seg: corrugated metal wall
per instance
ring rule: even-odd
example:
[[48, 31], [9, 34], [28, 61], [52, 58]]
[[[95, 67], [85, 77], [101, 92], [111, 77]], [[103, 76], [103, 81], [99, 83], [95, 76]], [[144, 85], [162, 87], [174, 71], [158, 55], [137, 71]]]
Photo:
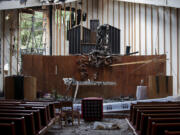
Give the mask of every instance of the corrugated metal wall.
[[[167, 54], [167, 75], [173, 75], [173, 79], [174, 95], [176, 95], [180, 93], [179, 86], [180, 83], [179, 78], [179, 64], [180, 58], [179, 54], [180, 50], [179, 43], [179, 26], [180, 24], [179, 9], [164, 7], [159, 7], [148, 5], [130, 3], [124, 2], [120, 2], [113, 0], [82, 0], [82, 5], [75, 3], [71, 3], [71, 7], [80, 8], [87, 13], [87, 21], [82, 23], [85, 27], [90, 28], [90, 19], [99, 19], [101, 24], [109, 24], [113, 26], [121, 29], [121, 54], [125, 54], [125, 46], [130, 45], [132, 49], [131, 51], [139, 51], [139, 55]], [[69, 54], [63, 52], [64, 48], [68, 47], [64, 39], [64, 35], [65, 31], [63, 27], [61, 27], [61, 54]], [[55, 53], [58, 55], [60, 53]]]

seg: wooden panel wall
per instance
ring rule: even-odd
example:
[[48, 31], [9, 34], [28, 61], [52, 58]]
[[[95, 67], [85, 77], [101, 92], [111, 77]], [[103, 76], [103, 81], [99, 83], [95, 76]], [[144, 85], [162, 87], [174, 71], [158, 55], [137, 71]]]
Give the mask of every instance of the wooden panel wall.
[[[135, 96], [136, 92], [136, 86], [141, 82], [139, 81], [144, 80], [146, 85], [148, 85], [148, 75], [166, 75], [166, 63], [153, 62], [148, 64], [139, 64], [126, 66], [122, 66], [110, 68], [105, 68], [99, 69], [99, 81], [114, 81], [118, 84], [115, 86], [96, 86], [90, 87], [80, 86], [78, 94], [78, 97], [84, 97], [101, 96], [105, 98], [113, 97], [126, 96]], [[64, 94], [66, 88], [63, 82], [62, 78], [69, 78], [73, 77], [77, 80], [81, 79], [78, 71], [78, 67], [77, 62], [80, 56], [42, 56], [25, 55], [23, 58], [23, 75], [29, 75], [37, 77], [37, 85], [38, 91], [51, 92], [56, 89], [60, 94]], [[119, 63], [141, 61], [153, 59], [166, 59], [166, 55], [160, 55], [158, 56], [121, 56], [117, 57], [115, 63]], [[90, 80], [92, 77], [92, 73], [98, 70], [91, 68], [88, 70], [90, 73]], [[73, 91], [75, 88], [73, 86]], [[72, 94], [70, 91], [70, 95]]]
[[[139, 51], [139, 55], [149, 55], [162, 54], [166, 54], [168, 59], [167, 62], [167, 75], [173, 75], [173, 94], [175, 95], [179, 93], [180, 89], [180, 83], [179, 79], [180, 71], [179, 73], [180, 68], [179, 64], [180, 60], [180, 53], [179, 33], [180, 28], [179, 27], [180, 20], [179, 13], [179, 9], [172, 8], [166, 7], [162, 7], [140, 4], [134, 3], [122, 2], [114, 0], [82, 0], [83, 4], [82, 6], [78, 4], [71, 3], [72, 7], [79, 9], [83, 6], [83, 11], [87, 13], [87, 20], [81, 24], [86, 27], [90, 27], [90, 19], [99, 19], [101, 24], [109, 24], [121, 29], [121, 54], [125, 54], [125, 47], [128, 45], [132, 46], [132, 51]], [[53, 54], [56, 55], [68, 55], [68, 52], [64, 53], [62, 50], [61, 54]], [[62, 33], [61, 40], [62, 44], [64, 44], [64, 36]], [[64, 29], [62, 26], [61, 30], [63, 34]], [[67, 4], [66, 7], [70, 5]]]

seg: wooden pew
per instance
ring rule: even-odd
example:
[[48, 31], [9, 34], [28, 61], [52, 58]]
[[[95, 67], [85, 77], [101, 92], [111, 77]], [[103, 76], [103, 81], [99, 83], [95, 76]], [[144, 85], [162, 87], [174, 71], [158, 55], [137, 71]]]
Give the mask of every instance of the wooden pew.
[[23, 106], [16, 105], [18, 106], [11, 104], [10, 103], [7, 107], [7, 104], [0, 104], [0, 108], [9, 109], [11, 108], [16, 109], [20, 109], [35, 110], [40, 110], [41, 122], [42, 126], [46, 126], [48, 123], [48, 119], [46, 107], [31, 106], [27, 105], [29, 106], [25, 106], [21, 105]]
[[145, 113], [146, 114], [155, 114], [162, 113], [160, 114], [167, 113], [180, 113], [180, 109], [176, 109], [174, 110], [137, 110], [137, 113], [136, 118], [137, 116], [136, 121], [136, 129], [139, 130], [141, 126], [142, 127], [145, 127], [147, 125], [142, 125], [145, 123], [141, 123], [142, 118], [141, 120], [141, 114]]
[[152, 106], [162, 104], [160, 105], [165, 104], [165, 105], [170, 104], [180, 104], [180, 102], [176, 101], [177, 102], [172, 101], [174, 102], [171, 101], [167, 101], [169, 102], [139, 102], [132, 104], [131, 103], [130, 110], [130, 122], [132, 120], [131, 117], [132, 119], [131, 115], [132, 117], [133, 107], [138, 106]]
[[35, 129], [34, 120], [33, 113], [0, 113], [0, 117], [24, 117], [25, 119], [25, 123], [26, 127], [27, 135], [35, 135], [36, 134]]
[[40, 102], [39, 102], [35, 104], [32, 103], [28, 104], [24, 102], [10, 101], [12, 102], [0, 102], [0, 106], [23, 106], [28, 108], [29, 107], [33, 107], [31, 108], [36, 107], [36, 108], [39, 107], [44, 107], [47, 109], [45, 110], [47, 114], [46, 113], [47, 117], [45, 120], [47, 119], [47, 123], [45, 124], [47, 124], [49, 120], [50, 122], [51, 117], [50, 113], [50, 109], [49, 105], [44, 103], [45, 104], [40, 104]]
[[1, 123], [0, 121], [0, 134], [5, 135], [16, 135], [15, 131], [15, 127], [14, 122], [8, 123]]
[[50, 117], [53, 118], [55, 117], [55, 104], [54, 106], [55, 102], [43, 101], [30, 101], [32, 102], [29, 101], [24, 103], [29, 104], [38, 104], [36, 103], [40, 104], [44, 104], [49, 106], [50, 113]]
[[165, 113], [151, 114], [146, 114], [142, 113], [141, 119], [141, 123], [140, 121], [141, 125], [143, 124], [145, 125], [141, 126], [140, 132], [141, 130], [141, 135], [146, 135], [148, 123], [148, 117], [155, 118], [175, 118], [180, 117], [180, 113]]
[[[48, 127], [54, 123], [57, 117], [55, 114], [55, 105], [54, 107], [55, 102], [49, 101], [51, 102], [31, 101], [7, 100], [0, 100], [0, 117], [6, 117], [11, 118], [20, 117], [20, 116], [23, 112], [24, 115], [27, 114], [32, 113], [32, 118], [34, 119], [31, 119], [26, 116], [24, 116], [25, 118], [25, 124], [26, 128], [28, 127], [29, 132], [27, 131], [28, 134], [26, 135], [32, 135], [37, 134], [35, 135], [44, 134]], [[40, 113], [40, 118], [39, 115], [39, 111]], [[16, 116], [17, 114], [18, 116]]]
[[142, 108], [140, 109], [145, 108], [153, 108], [157, 107], [155, 108], [162, 107], [180, 107], [180, 104], [174, 104], [176, 103], [172, 104], [155, 104], [141, 105], [134, 105], [132, 109], [132, 113], [131, 116], [130, 116], [133, 123], [134, 125], [136, 121], [136, 117], [137, 109]]
[[180, 105], [180, 102], [139, 102], [136, 104], [132, 104], [130, 108], [131, 111], [130, 116], [132, 116], [133, 110], [133, 108], [147, 106], [160, 106], [158, 105], [162, 106], [160, 105], [167, 106], [165, 105], [169, 106], [169, 105], [173, 106], [175, 104], [176, 105]]
[[50, 107], [48, 105], [42, 104], [19, 104], [19, 106], [32, 107], [45, 107], [46, 109], [47, 116], [47, 120], [50, 121], [51, 118], [50, 113]]
[[148, 117], [148, 122], [147, 131], [147, 135], [151, 135], [152, 125], [153, 122], [160, 123], [180, 123], [180, 117], [172, 118], [154, 118]]
[[43, 101], [45, 100], [39, 101], [30, 101], [22, 100], [24, 101], [14, 100], [0, 100], [0, 105], [1, 103], [4, 104], [2, 103], [9, 104], [27, 104], [38, 105], [36, 104], [41, 105], [43, 105], [48, 106], [49, 112], [48, 112], [51, 118], [54, 118], [55, 116], [55, 105], [54, 107], [55, 102], [53, 101]]
[[41, 130], [42, 126], [41, 128], [41, 123], [39, 110], [23, 110], [9, 109], [1, 109], [0, 107], [0, 113], [33, 113], [34, 118], [35, 126], [36, 133]]
[[133, 117], [132, 120], [133, 125], [135, 125], [136, 124], [137, 114], [138, 111], [137, 110], [141, 111], [142, 110], [167, 110], [180, 109], [180, 106], [175, 106], [171, 107], [167, 106], [157, 106], [159, 107], [155, 106], [156, 107], [149, 106], [151, 107], [140, 107], [136, 108], [132, 116]]
[[151, 135], [164, 135], [165, 131], [165, 130], [174, 131], [180, 131], [180, 123], [157, 123], [153, 122], [152, 124], [152, 128]]
[[180, 131], [171, 131], [165, 130], [165, 135], [180, 135]]
[[16, 117], [18, 118], [14, 117], [16, 118], [4, 117], [0, 117], [0, 122], [3, 123], [7, 123], [14, 122], [15, 126], [15, 131], [16, 135], [27, 135], [26, 130], [25, 121], [24, 117]]

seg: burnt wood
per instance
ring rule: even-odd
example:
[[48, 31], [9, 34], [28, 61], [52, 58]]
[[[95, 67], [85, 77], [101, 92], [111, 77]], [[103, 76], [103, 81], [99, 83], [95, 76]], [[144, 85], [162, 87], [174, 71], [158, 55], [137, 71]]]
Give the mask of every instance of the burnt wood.
[[0, 121], [0, 131], [2, 135], [16, 135], [15, 131], [15, 127], [14, 122], [8, 123], [1, 123]]
[[163, 135], [165, 131], [165, 130], [174, 131], [180, 131], [180, 123], [157, 123], [153, 122], [152, 125], [152, 130], [151, 135]]
[[148, 121], [148, 117], [155, 118], [175, 118], [180, 117], [180, 113], [166, 113], [152, 114], [145, 114], [143, 113], [141, 117], [141, 122], [140, 120], [141, 125], [144, 124], [146, 124], [142, 127], [141, 128], [141, 132], [142, 134], [146, 134], [146, 129], [143, 129], [146, 127], [147, 128]]
[[26, 130], [25, 122], [25, 118], [23, 117], [12, 118], [10, 117], [0, 117], [0, 123], [4, 123], [3, 122], [5, 123], [10, 122], [8, 123], [13, 122], [14, 122], [15, 126], [15, 131], [16, 135], [27, 135]]
[[165, 135], [180, 135], [180, 131], [171, 131], [165, 130]]
[[35, 135], [36, 131], [35, 133], [35, 129], [34, 120], [33, 113], [0, 113], [0, 117], [24, 117], [25, 119], [27, 134], [28, 135]]
[[145, 122], [143, 121], [141, 117], [142, 117], [142, 114], [157, 114], [162, 113], [160, 114], [167, 113], [180, 113], [180, 109], [176, 109], [174, 110], [143, 110], [139, 111], [138, 109], [137, 113], [136, 126], [137, 131], [138, 130], [141, 128], [142, 129], [147, 128], [147, 121]]
[[147, 135], [151, 135], [152, 126], [152, 122], [161, 123], [180, 123], [180, 117], [172, 118], [154, 118], [148, 117], [148, 124], [147, 131]]
[[42, 127], [41, 126], [41, 121], [40, 114], [39, 110], [22, 110], [8, 109], [9, 110], [5, 109], [1, 109], [0, 107], [0, 113], [33, 113], [34, 119], [35, 129], [37, 133]]

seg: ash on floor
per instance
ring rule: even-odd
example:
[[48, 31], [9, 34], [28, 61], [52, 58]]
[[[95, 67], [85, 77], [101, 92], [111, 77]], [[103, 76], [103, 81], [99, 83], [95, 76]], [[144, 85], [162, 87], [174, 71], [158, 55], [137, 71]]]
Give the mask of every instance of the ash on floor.
[[[57, 124], [53, 125], [51, 129], [49, 129], [47, 133], [44, 135], [133, 135], [133, 132], [129, 126], [126, 120], [124, 119], [105, 119], [101, 122], [87, 122], [81, 121], [80, 127], [79, 125], [78, 127], [76, 122], [75, 125], [76, 126], [68, 125], [66, 126], [61, 129], [59, 125]], [[98, 128], [102, 130], [96, 130], [94, 125], [100, 123], [100, 128]], [[112, 129], [108, 128], [111, 127], [113, 124], [113, 128]], [[102, 128], [103, 126], [104, 124], [106, 128]], [[114, 126], [115, 125], [117, 126]]]

